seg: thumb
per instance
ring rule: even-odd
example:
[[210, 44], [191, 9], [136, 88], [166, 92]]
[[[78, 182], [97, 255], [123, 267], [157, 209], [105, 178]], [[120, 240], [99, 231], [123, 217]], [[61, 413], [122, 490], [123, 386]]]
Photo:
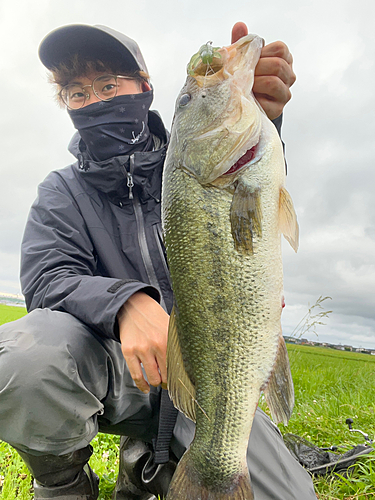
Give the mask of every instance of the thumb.
[[245, 23], [241, 22], [237, 22], [232, 29], [232, 35], [231, 42], [232, 44], [248, 34], [248, 29]]

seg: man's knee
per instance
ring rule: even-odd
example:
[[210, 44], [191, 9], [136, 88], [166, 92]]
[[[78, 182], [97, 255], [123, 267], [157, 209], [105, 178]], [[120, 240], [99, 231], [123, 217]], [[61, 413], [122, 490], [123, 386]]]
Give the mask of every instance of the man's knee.
[[19, 391], [28, 391], [30, 386], [37, 389], [39, 379], [53, 378], [56, 371], [72, 370], [75, 364], [80, 362], [77, 358], [81, 352], [87, 352], [85, 345], [88, 341], [90, 335], [85, 326], [68, 314], [46, 309], [37, 309], [26, 316], [14, 322], [0, 326], [0, 387], [6, 387]]
[[[87, 434], [86, 422], [104, 406], [100, 401], [107, 392], [107, 383], [104, 373], [94, 393], [83, 378], [79, 367], [83, 357], [79, 353], [84, 351], [89, 359], [93, 350], [86, 349], [90, 343], [90, 331], [74, 318], [64, 313], [54, 312], [46, 309], [34, 311], [27, 316], [17, 321], [3, 325], [0, 330], [0, 438], [13, 444], [24, 445], [34, 449], [39, 449], [43, 446], [42, 439], [48, 440], [48, 436], [52, 436], [55, 428], [59, 428], [60, 435], [73, 436], [77, 433]], [[26, 440], [26, 428], [28, 435], [41, 440], [34, 446]], [[93, 336], [92, 341], [97, 342]]]
[[281, 500], [312, 500], [316, 498], [311, 478], [308, 474], [291, 455], [285, 445], [281, 434], [279, 430], [264, 413], [258, 408], [256, 412], [250, 437], [247, 455], [247, 460], [255, 496], [258, 500], [266, 500], [270, 499]]

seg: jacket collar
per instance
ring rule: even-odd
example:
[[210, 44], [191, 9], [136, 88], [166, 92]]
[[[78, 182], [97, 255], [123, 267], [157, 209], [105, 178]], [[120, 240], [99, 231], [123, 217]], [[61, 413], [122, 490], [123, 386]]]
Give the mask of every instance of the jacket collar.
[[154, 138], [154, 150], [144, 152], [136, 152], [131, 155], [121, 155], [101, 162], [97, 162], [91, 159], [78, 133], [73, 138], [69, 145], [69, 150], [79, 159], [76, 165], [80, 174], [87, 183], [103, 193], [107, 194], [111, 202], [121, 206], [130, 202], [132, 195], [137, 195], [141, 202], [153, 201], [159, 203], [160, 201], [162, 171], [168, 143], [169, 136], [158, 113], [149, 111], [149, 126]]

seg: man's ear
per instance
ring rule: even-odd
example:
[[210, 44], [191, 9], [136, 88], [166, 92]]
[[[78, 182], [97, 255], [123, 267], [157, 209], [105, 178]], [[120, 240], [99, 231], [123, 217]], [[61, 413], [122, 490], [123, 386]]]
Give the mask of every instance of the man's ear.
[[146, 81], [142, 81], [141, 87], [142, 91], [142, 92], [146, 92], [151, 90], [151, 86]]

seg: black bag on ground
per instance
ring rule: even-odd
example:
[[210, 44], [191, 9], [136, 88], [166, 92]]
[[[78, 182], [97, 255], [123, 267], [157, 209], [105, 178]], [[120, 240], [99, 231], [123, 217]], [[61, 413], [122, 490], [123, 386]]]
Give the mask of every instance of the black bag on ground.
[[325, 449], [320, 448], [300, 436], [289, 433], [284, 435], [284, 442], [289, 451], [292, 455], [310, 474], [323, 475], [333, 471], [340, 471], [347, 470], [361, 456], [374, 451], [372, 447], [362, 444], [354, 447], [348, 451], [342, 454], [338, 453], [333, 453]]

